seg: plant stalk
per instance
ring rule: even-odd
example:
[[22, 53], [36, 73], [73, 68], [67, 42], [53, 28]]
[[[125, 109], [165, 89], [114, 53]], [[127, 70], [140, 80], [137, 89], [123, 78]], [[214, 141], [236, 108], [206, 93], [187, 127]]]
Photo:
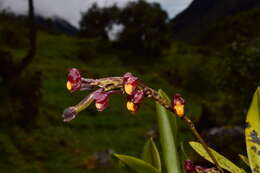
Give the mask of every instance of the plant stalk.
[[224, 173], [223, 169], [220, 167], [216, 159], [212, 153], [209, 149], [207, 145], [201, 136], [196, 129], [194, 123], [186, 116], [185, 115], [182, 119], [188, 126], [199, 141], [202, 145], [214, 163], [219, 171], [222, 173]]

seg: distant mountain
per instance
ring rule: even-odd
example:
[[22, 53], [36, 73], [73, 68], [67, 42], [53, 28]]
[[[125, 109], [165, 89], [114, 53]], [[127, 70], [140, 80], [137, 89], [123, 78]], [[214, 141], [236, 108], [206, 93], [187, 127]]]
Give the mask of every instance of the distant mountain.
[[67, 21], [61, 18], [57, 17], [49, 18], [45, 18], [41, 16], [37, 16], [36, 19], [36, 24], [41, 27], [53, 32], [58, 33], [60, 33], [70, 35], [75, 35], [78, 31], [78, 29], [72, 25]]
[[[46, 18], [46, 17], [41, 16], [37, 15], [35, 18], [35, 20], [37, 27], [38, 30], [42, 30], [53, 33], [58, 34], [74, 35], [78, 33], [79, 30], [67, 21], [59, 17]], [[0, 18], [2, 21], [1, 22], [5, 21], [9, 21], [11, 23], [19, 23], [19, 25], [27, 27], [27, 16], [25, 15], [17, 15], [13, 13], [9, 12], [5, 12], [7, 13], [0, 13]]]
[[224, 18], [238, 14], [240, 12], [244, 11], [260, 6], [260, 0], [194, 0], [188, 8], [171, 20], [171, 25], [173, 32], [173, 36], [175, 39], [187, 41], [191, 42], [194, 41], [199, 40], [202, 35], [207, 31], [209, 27], [224, 19]]
[[219, 22], [209, 27], [209, 28], [200, 38], [199, 43], [205, 45], [210, 45], [220, 47], [227, 44], [233, 43], [244, 42], [242, 43], [248, 42], [252, 42], [252, 41], [260, 39], [260, 6], [256, 7], [256, 8], [241, 12], [233, 16], [227, 17], [222, 20]]

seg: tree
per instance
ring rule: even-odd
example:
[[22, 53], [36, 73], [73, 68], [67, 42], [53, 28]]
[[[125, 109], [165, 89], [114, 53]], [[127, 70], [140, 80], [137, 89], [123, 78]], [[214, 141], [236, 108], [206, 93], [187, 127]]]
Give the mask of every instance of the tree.
[[27, 52], [24, 58], [18, 63], [13, 62], [13, 57], [10, 51], [0, 50], [0, 63], [2, 67], [0, 71], [1, 94], [5, 96], [3, 96], [0, 109], [1, 119], [0, 127], [12, 128], [14, 126], [19, 126], [29, 130], [36, 125], [37, 114], [39, 109], [39, 105], [41, 97], [41, 93], [40, 91], [42, 82], [41, 77], [41, 72], [29, 69], [28, 71], [28, 67], [34, 58], [36, 53], [36, 30], [34, 18], [34, 9], [33, 0], [28, 0], [29, 10], [28, 26], [29, 30], [29, 47]]
[[121, 33], [119, 41], [120, 44], [123, 48], [130, 49], [136, 54], [152, 58], [153, 57], [157, 57], [161, 55], [164, 48], [168, 47], [170, 43], [169, 39], [168, 16], [166, 11], [164, 11], [158, 3], [149, 3], [143, 0], [140, 0], [136, 2], [129, 2], [126, 7], [122, 11], [120, 17], [120, 21], [125, 27], [124, 31]]
[[169, 29], [167, 12], [162, 9], [159, 3], [149, 3], [143, 0], [140, 0], [136, 2], [129, 2], [124, 8], [120, 9], [115, 5], [108, 7], [101, 8], [94, 4], [87, 12], [82, 14], [82, 18], [80, 24], [81, 32], [81, 36], [90, 37], [95, 37], [93, 38], [101, 37], [106, 39], [104, 40], [108, 40], [108, 30], [112, 28], [115, 24], [123, 28], [119, 34], [118, 40], [115, 42], [115, 46], [125, 51], [129, 51], [135, 55], [145, 57], [147, 57], [143, 59], [159, 57], [162, 53], [164, 49], [170, 45]]
[[37, 39], [35, 23], [34, 5], [34, 1], [32, 0], [28, 0], [29, 12], [28, 10], [29, 19], [28, 17], [29, 33], [29, 38], [30, 46], [28, 51], [26, 55], [22, 60], [20, 64], [18, 65], [16, 70], [16, 74], [21, 74], [24, 69], [29, 65], [35, 56], [36, 52], [36, 43]]
[[100, 8], [96, 3], [92, 5], [92, 6], [87, 12], [83, 13], [82, 14], [82, 18], [80, 22], [80, 35], [86, 37], [101, 37], [107, 40], [108, 39], [106, 31], [106, 28], [113, 24], [117, 22], [120, 11], [120, 9], [115, 5], [108, 7]]

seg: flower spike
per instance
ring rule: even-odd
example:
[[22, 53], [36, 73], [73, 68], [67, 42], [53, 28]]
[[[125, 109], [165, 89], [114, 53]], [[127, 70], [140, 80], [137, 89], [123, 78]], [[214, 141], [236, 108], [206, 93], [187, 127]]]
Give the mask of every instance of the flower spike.
[[185, 122], [203, 146], [206, 151], [218, 169], [212, 168], [206, 168], [200, 167], [195, 165], [195, 167], [190, 163], [186, 162], [186, 168], [192, 170], [197, 173], [225, 173], [219, 165], [216, 159], [212, 153], [203, 139], [197, 131], [194, 124], [185, 114], [185, 108], [184, 110], [185, 100], [178, 94], [174, 95], [171, 103], [166, 99], [160, 95], [160, 93], [153, 89], [147, 86], [136, 77], [129, 72], [123, 75], [125, 76], [114, 77], [110, 77], [95, 79], [82, 78], [80, 73], [76, 68], [69, 69], [67, 85], [68, 90], [72, 92], [79, 90], [89, 90], [96, 89], [81, 101], [81, 102], [74, 106], [68, 108], [64, 111], [63, 115], [64, 121], [69, 121], [75, 118], [78, 113], [86, 108], [94, 101], [98, 111], [102, 111], [108, 106], [109, 100], [108, 98], [110, 94], [116, 93], [127, 94], [127, 102], [126, 106], [129, 111], [134, 113], [138, 110], [139, 106], [145, 96], [152, 99], [165, 108], [170, 111], [173, 112]]

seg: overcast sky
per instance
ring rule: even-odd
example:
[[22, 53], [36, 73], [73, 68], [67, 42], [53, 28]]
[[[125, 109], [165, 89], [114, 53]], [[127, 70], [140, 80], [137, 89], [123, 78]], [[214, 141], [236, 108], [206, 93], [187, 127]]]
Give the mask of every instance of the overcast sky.
[[[116, 3], [120, 6], [123, 6], [128, 0], [34, 0], [35, 2], [36, 13], [47, 17], [58, 16], [67, 20], [72, 24], [77, 27], [80, 19], [82, 11], [86, 11], [94, 2], [96, 2], [101, 6], [107, 6]], [[192, 0], [146, 0], [149, 2], [159, 2], [163, 8], [167, 11], [170, 17], [172, 17], [184, 9], [190, 4]], [[20, 14], [24, 14], [27, 13], [27, 0], [0, 0], [0, 1], [4, 7], [10, 7], [10, 10]]]

